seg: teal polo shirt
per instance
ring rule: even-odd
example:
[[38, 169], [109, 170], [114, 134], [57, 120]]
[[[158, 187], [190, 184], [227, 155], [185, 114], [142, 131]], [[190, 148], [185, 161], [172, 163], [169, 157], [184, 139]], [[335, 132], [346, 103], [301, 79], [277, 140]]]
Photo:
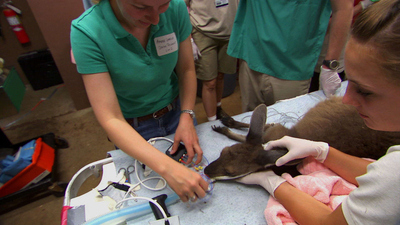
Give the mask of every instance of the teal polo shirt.
[[289, 80], [306, 80], [311, 78], [320, 53], [330, 17], [331, 11], [330, 0], [240, 0], [227, 52], [230, 56], [242, 59], [246, 61], [250, 69], [282, 79]]
[[96, 5], [86, 11], [78, 18], [72, 21], [71, 30], [71, 44], [77, 67], [78, 72], [82, 74], [91, 74], [105, 72], [109, 72], [114, 86], [121, 109], [125, 118], [132, 118], [150, 114], [166, 106], [174, 100], [179, 94], [178, 79], [174, 70], [178, 59], [179, 43], [188, 38], [192, 28], [185, 3], [181, 0], [172, 0], [167, 11], [160, 15], [159, 24], [151, 26], [148, 44], [144, 49], [138, 40], [121, 26], [114, 14], [108, 0], [103, 0]]

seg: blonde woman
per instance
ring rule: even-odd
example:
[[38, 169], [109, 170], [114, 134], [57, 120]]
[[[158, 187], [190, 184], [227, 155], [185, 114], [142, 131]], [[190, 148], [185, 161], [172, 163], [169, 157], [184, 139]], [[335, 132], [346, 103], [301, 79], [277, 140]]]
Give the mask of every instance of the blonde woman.
[[202, 152], [194, 125], [196, 124], [193, 110], [195, 102], [197, 85], [190, 36], [192, 27], [190, 22], [185, 3], [180, 0], [101, 0], [72, 22], [71, 31], [71, 44], [78, 71], [81, 75], [93, 110], [99, 122], [106, 132], [110, 140], [127, 154], [140, 161], [165, 178], [170, 186], [180, 197], [184, 202], [204, 197], [209, 184], [200, 175], [184, 167], [150, 145], [146, 140], [153, 137], [164, 136], [175, 133], [172, 154], [176, 151], [180, 142], [184, 143], [188, 153], [188, 163], [197, 154], [197, 164], [202, 158]]

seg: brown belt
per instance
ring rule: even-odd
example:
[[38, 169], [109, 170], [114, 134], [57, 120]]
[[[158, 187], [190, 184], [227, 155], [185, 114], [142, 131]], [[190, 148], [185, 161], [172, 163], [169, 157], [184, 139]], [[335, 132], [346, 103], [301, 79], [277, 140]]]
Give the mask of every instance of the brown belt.
[[[167, 106], [155, 112], [154, 113], [139, 117], [136, 118], [138, 122], [142, 122], [146, 120], [152, 119], [152, 118], [156, 119], [161, 117], [170, 111], [174, 108], [173, 105], [177, 99], [177, 98], [173, 101], [174, 102], [167, 105]], [[133, 124], [135, 118], [125, 118], [126, 120], [129, 124]]]

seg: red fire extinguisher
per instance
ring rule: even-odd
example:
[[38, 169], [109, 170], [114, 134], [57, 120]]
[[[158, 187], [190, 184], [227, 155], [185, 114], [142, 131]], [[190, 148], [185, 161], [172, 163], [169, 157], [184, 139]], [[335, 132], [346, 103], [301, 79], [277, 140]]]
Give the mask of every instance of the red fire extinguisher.
[[17, 14], [12, 10], [7, 8], [3, 10], [3, 12], [6, 18], [12, 29], [16, 35], [20, 43], [23, 44], [30, 42], [30, 40], [22, 24], [19, 19]]

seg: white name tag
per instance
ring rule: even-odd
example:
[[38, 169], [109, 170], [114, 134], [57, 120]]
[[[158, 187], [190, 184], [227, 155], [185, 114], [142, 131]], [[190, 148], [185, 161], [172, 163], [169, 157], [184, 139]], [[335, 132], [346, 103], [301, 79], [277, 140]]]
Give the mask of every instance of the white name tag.
[[220, 7], [224, 6], [229, 4], [229, 0], [215, 0], [215, 4], [217, 8]]
[[154, 39], [157, 52], [158, 56], [162, 56], [177, 51], [178, 47], [178, 45], [175, 33], [172, 33], [170, 34], [158, 37]]

